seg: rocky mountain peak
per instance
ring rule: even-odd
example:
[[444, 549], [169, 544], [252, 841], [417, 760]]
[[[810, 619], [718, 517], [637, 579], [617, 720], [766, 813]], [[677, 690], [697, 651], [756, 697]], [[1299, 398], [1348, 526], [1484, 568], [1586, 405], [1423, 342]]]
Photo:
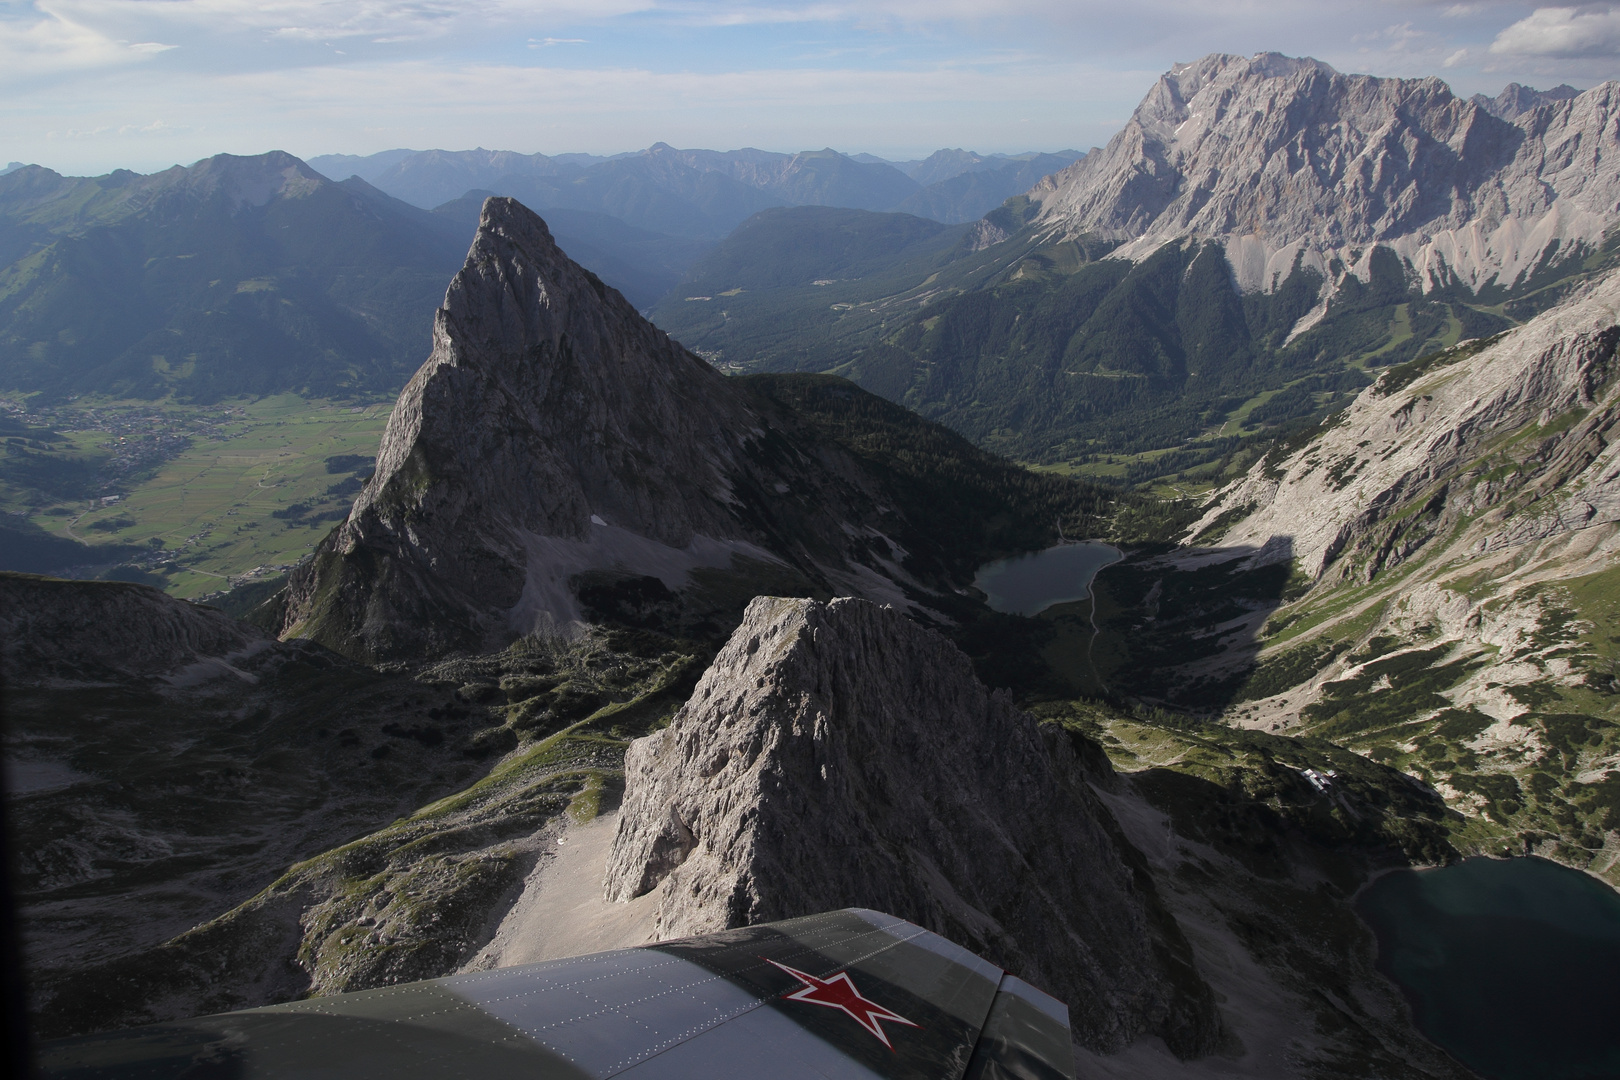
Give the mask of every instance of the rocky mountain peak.
[[1509, 82], [1494, 99], [1478, 93], [1470, 100], [1495, 116], [1511, 122], [1540, 105], [1570, 100], [1578, 96], [1581, 92], [1564, 83], [1547, 91], [1539, 91], [1533, 88]]
[[1338, 72], [1329, 65], [1311, 58], [1296, 58], [1273, 52], [1261, 52], [1249, 57], [1227, 54], [1212, 54], [1193, 62], [1174, 65], [1159, 81], [1142, 104], [1147, 108], [1168, 100], [1184, 105], [1206, 89], [1218, 85], [1228, 86], [1246, 80], [1283, 80], [1296, 82], [1303, 78], [1337, 76]]
[[[542, 535], [578, 540], [588, 536], [594, 522], [634, 531], [662, 543], [684, 548], [699, 531], [727, 537], [740, 532], [725, 504], [721, 457], [705, 446], [730, 429], [746, 429], [750, 419], [734, 402], [721, 376], [638, 316], [624, 298], [564, 255], [539, 217], [510, 198], [488, 198], [465, 266], [452, 282], [433, 326], [433, 353], [402, 396], [380, 446], [376, 479], [355, 503], [353, 520], [381, 510], [416, 478], [413, 460], [430, 454], [436, 468], [486, 492], [505, 491], [507, 514]], [[549, 433], [587, 434], [567, 450], [547, 445], [531, 458], [506, 441], [511, 432], [481, 423], [495, 416]], [[673, 431], [699, 425], [700, 437], [668, 447], [659, 461], [638, 459], [652, 429]], [[470, 397], [492, 413], [466, 414]], [[451, 485], [437, 485], [451, 499]]]
[[248, 156], [222, 154], [199, 161], [185, 170], [179, 167], [156, 176], [171, 179], [175, 187], [201, 197], [222, 196], [235, 208], [264, 205], [275, 198], [294, 198], [309, 194], [331, 182], [301, 160], [284, 151], [272, 151], [264, 154]]
[[826, 591], [867, 593], [885, 578], [847, 579], [846, 550], [880, 503], [870, 481], [848, 456], [795, 430], [793, 420], [750, 397], [640, 316], [622, 296], [562, 254], [541, 218], [511, 198], [486, 199], [475, 240], [434, 321], [432, 354], [403, 390], [382, 438], [377, 470], [348, 517], [293, 581], [286, 629], [356, 655], [376, 656], [482, 645], [582, 618], [576, 590], [583, 577], [634, 579], [661, 596], [685, 587], [700, 568], [728, 571], [742, 563]]
[[1506, 284], [1532, 269], [1552, 245], [1595, 247], [1620, 206], [1620, 157], [1613, 117], [1620, 111], [1620, 84], [1610, 82], [1577, 95], [1509, 88], [1500, 104], [1461, 100], [1438, 78], [1394, 79], [1342, 74], [1318, 61], [1266, 53], [1248, 58], [1217, 54], [1173, 69], [1161, 78], [1108, 146], [1044, 181], [1028, 193], [1039, 209], [1035, 224], [1051, 238], [1097, 235], [1122, 242], [1119, 254], [1140, 259], [1175, 238], [1220, 238], [1243, 289], [1270, 289], [1300, 260], [1332, 279], [1336, 262], [1366, 279], [1373, 245], [1392, 245], [1427, 288], [1458, 281], [1474, 289], [1496, 279]]
[[1180, 1055], [1206, 1051], [1218, 1037], [1219, 1020], [1180, 931], [1162, 907], [1137, 855], [1089, 784], [1113, 782], [1101, 750], [1054, 727], [1044, 728], [978, 681], [967, 658], [945, 639], [888, 608], [854, 598], [820, 602], [761, 596], [752, 601], [740, 625], [668, 728], [633, 743], [626, 758], [626, 796], [607, 870], [607, 898], [624, 901], [658, 888], [657, 936], [676, 937], [846, 906], [874, 906], [936, 930], [1069, 1002], [1077, 1039], [1097, 1049], [1119, 1048], [1144, 1031], [1158, 1032]]

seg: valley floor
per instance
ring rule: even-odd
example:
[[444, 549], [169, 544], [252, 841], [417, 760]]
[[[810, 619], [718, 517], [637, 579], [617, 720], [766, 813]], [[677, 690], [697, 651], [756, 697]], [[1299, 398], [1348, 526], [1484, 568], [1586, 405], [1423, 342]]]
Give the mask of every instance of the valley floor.
[[63, 571], [141, 581], [188, 599], [218, 593], [240, 583], [276, 577], [308, 554], [328, 529], [345, 515], [371, 465], [393, 402], [343, 403], [283, 395], [203, 406], [163, 402], [80, 401], [32, 411], [21, 396], [0, 397], [5, 445], [0, 450], [0, 511], [26, 523], [22, 539], [50, 542], [44, 565], [0, 565], [0, 570]]

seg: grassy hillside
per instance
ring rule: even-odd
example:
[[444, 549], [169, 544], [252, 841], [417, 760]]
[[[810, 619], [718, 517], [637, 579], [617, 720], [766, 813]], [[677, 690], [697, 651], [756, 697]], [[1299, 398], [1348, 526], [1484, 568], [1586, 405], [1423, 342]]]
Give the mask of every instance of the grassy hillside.
[[[470, 961], [536, 861], [570, 822], [584, 823], [617, 801], [627, 741], [666, 724], [707, 664], [708, 652], [651, 634], [594, 634], [574, 642], [527, 638], [500, 654], [439, 664], [413, 678], [358, 668], [313, 645], [286, 646], [291, 660], [259, 667], [254, 685], [235, 680], [179, 702], [138, 685], [113, 691], [61, 681], [15, 694], [16, 740], [36, 760], [48, 760], [77, 783], [32, 795], [16, 822], [23, 865], [20, 896], [40, 939], [31, 955], [36, 1030], [53, 1037], [440, 976]], [[109, 814], [143, 823], [141, 835], [82, 826]], [[131, 754], [142, 743], [163, 747], [163, 753]], [[185, 855], [154, 855], [167, 842]], [[86, 910], [100, 921], [87, 934]]]
[[688, 298], [706, 291], [726, 296], [743, 281], [758, 289], [831, 284], [838, 280], [863, 278], [897, 264], [933, 254], [954, 244], [962, 231], [914, 216], [815, 206], [766, 210], [738, 226], [719, 248], [692, 268], [684, 285]]

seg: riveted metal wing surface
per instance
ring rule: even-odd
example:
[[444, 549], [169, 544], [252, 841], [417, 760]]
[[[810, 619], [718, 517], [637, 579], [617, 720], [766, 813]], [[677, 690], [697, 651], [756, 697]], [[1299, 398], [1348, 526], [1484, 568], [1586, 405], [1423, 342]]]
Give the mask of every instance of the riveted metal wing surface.
[[775, 1080], [870, 1077], [903, 1080], [1074, 1080], [1066, 1006], [973, 954], [909, 922], [873, 911], [849, 909], [637, 948], [351, 993], [47, 1043], [40, 1050], [41, 1073], [51, 1080], [253, 1080], [260, 1078], [433, 1078], [571, 1080], [769, 1077]]

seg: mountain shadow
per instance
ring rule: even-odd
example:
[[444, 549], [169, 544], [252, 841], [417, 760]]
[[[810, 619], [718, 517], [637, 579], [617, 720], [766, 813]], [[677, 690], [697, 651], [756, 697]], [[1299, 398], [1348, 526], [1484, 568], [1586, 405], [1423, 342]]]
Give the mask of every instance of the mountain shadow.
[[1288, 600], [1303, 594], [1310, 583], [1294, 569], [1292, 541], [1279, 536], [1263, 547], [1243, 546], [1138, 550], [1100, 572], [1093, 584], [1094, 608], [1086, 613], [1098, 628], [1084, 667], [1075, 669], [1096, 680], [1105, 696], [1201, 714], [1217, 714], [1238, 697], [1255, 666], [1262, 629], [1271, 613]]

